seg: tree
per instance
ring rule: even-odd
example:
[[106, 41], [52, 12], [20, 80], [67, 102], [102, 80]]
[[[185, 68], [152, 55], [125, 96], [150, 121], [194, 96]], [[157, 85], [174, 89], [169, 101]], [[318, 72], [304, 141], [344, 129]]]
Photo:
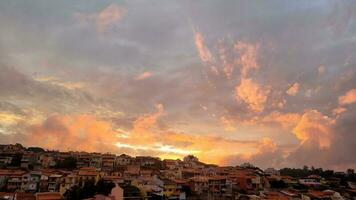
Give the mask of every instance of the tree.
[[17, 153], [17, 155], [16, 153], [13, 157], [12, 155], [12, 159], [11, 161], [10, 166], [19, 167], [21, 166], [22, 154]]
[[269, 182], [272, 189], [273, 188], [285, 188], [286, 186], [285, 182], [282, 180], [277, 180], [275, 181], [271, 181]]
[[68, 157], [64, 159], [65, 160], [59, 161], [57, 162], [55, 168], [58, 168], [67, 169], [71, 170], [76, 168], [76, 164], [77, 162], [76, 158], [72, 157]]
[[75, 186], [66, 191], [64, 194], [65, 199], [70, 200], [83, 199], [90, 198], [98, 194], [101, 194], [107, 196], [111, 193], [112, 188], [115, 187], [115, 184], [111, 182], [106, 182], [101, 179], [100, 179], [96, 185], [94, 180], [90, 180], [85, 182], [83, 187]]
[[112, 188], [116, 187], [114, 186], [116, 185], [112, 182], [106, 182], [101, 179], [100, 179], [97, 184], [96, 186], [96, 190], [97, 194], [102, 194], [106, 196], [108, 196], [111, 192]]
[[28, 147], [27, 150], [35, 153], [42, 153], [46, 151], [42, 148], [38, 147]]

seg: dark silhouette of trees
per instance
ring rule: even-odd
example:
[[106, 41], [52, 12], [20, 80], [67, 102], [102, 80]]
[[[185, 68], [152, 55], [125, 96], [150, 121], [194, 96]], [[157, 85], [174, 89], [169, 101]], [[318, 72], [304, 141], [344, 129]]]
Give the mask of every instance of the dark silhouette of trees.
[[83, 199], [92, 197], [98, 194], [101, 194], [107, 196], [111, 193], [112, 188], [115, 187], [115, 184], [111, 182], [106, 182], [102, 180], [98, 180], [97, 184], [92, 180], [85, 182], [83, 187], [75, 186], [66, 191], [64, 195], [65, 199], [70, 200], [79, 199]]
[[68, 157], [63, 160], [61, 160], [57, 161], [56, 166], [55, 164], [55, 168], [59, 168], [64, 169], [72, 170], [76, 168], [76, 164], [77, 162], [76, 158], [72, 157]]

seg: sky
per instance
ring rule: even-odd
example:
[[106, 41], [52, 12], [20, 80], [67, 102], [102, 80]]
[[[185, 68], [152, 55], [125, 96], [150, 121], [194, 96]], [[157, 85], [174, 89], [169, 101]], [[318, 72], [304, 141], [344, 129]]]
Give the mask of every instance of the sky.
[[175, 159], [191, 154], [197, 156], [203, 162], [225, 165], [238, 165], [247, 161], [261, 168], [301, 167], [305, 165], [340, 170], [356, 167], [356, 43], [356, 4], [353, 0], [246, 1], [224, 0], [157, 0], [97, 1], [79, 0], [75, 1], [13, 0], [0, 2], [0, 143], [21, 143], [26, 146], [39, 146], [44, 148], [65, 151], [109, 152], [116, 154], [147, 155]]

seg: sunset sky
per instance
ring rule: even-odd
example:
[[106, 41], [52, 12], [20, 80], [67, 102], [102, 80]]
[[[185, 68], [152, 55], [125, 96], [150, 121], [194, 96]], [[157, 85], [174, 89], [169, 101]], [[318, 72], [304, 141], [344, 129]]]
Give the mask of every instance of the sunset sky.
[[0, 143], [21, 143], [26, 146], [34, 146], [65, 151], [109, 152], [119, 154], [158, 156], [162, 158], [181, 158], [189, 154], [195, 155], [205, 162], [223, 165], [236, 165], [248, 161], [259, 167], [300, 167], [304, 165], [342, 170], [356, 166], [356, 1], [330, 0], [269, 1], [201, 0], [154, 0], [100, 1], [78, 0], [74, 1], [20, 0], [0, 1]]

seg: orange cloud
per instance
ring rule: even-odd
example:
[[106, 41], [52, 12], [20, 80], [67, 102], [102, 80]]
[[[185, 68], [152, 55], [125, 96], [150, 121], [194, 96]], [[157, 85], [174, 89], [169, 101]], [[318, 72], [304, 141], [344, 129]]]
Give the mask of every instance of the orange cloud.
[[188, 154], [193, 154], [197, 156], [202, 160], [206, 162], [219, 163], [230, 152], [231, 154], [238, 153], [245, 154], [248, 152], [253, 152], [257, 150], [258, 143], [252, 141], [249, 142], [225, 139], [214, 136], [206, 135], [197, 135], [185, 133], [180, 133], [168, 130], [162, 130], [157, 127], [158, 120], [164, 114], [164, 107], [159, 103], [156, 107], [157, 111], [153, 113], [143, 115], [134, 121], [132, 130], [123, 137], [120, 138], [116, 144], [122, 151], [128, 150], [128, 153], [135, 154], [145, 154], [153, 155], [165, 158], [181, 158]]
[[69, 90], [71, 90], [82, 89], [86, 87], [86, 84], [82, 82], [74, 82], [64, 81], [56, 77], [49, 76], [51, 77], [37, 77], [33, 79], [39, 82], [44, 82], [48, 83], [52, 85], [63, 87]]
[[201, 33], [196, 31], [194, 34], [195, 44], [201, 60], [204, 62], [212, 62], [213, 60], [212, 54], [211, 54], [210, 50], [206, 47], [203, 36]]
[[286, 92], [287, 94], [291, 96], [294, 96], [298, 93], [299, 89], [299, 85], [300, 87], [299, 83], [294, 83]]
[[299, 140], [303, 143], [309, 140], [313, 141], [318, 143], [320, 147], [329, 147], [331, 143], [333, 137], [331, 129], [335, 121], [326, 116], [316, 110], [309, 110], [304, 113], [296, 127], [293, 130], [293, 132]]
[[41, 146], [50, 149], [70, 150], [94, 152], [95, 151], [99, 152], [108, 151], [115, 151], [114, 143], [117, 139], [117, 133], [112, 128], [111, 124], [104, 121], [97, 120], [95, 117], [88, 115], [72, 115], [74, 116], [66, 115], [53, 115], [46, 120], [41, 124], [33, 125], [28, 128], [28, 135], [25, 142], [29, 145]]
[[352, 89], [348, 91], [345, 95], [341, 96], [340, 96], [338, 100], [340, 105], [345, 105], [352, 104], [356, 102], [356, 89]]
[[152, 114], [147, 114], [136, 119], [133, 124], [133, 132], [137, 132], [138, 133], [146, 131], [151, 128], [155, 126], [159, 117], [163, 114], [164, 110], [164, 108], [162, 104], [157, 104], [156, 106], [157, 112], [156, 112]]
[[332, 111], [334, 115], [338, 115], [346, 111], [346, 108], [340, 107], [336, 107], [338, 108], [333, 109], [333, 111]]
[[196, 151], [196, 153], [192, 153], [197, 156], [202, 160], [206, 162], [215, 163], [220, 163], [226, 156], [233, 155], [237, 153], [243, 154], [247, 154], [252, 153], [257, 151], [258, 142], [250, 141], [242, 141], [220, 138], [221, 137], [198, 135], [192, 135], [184, 133], [168, 132], [160, 135], [160, 139], [173, 146], [177, 147]]
[[223, 45], [219, 47], [219, 56], [223, 66], [223, 70], [228, 80], [229, 79], [230, 79], [232, 75], [234, 67], [233, 69], [233, 63], [229, 62], [227, 58], [227, 54], [226, 49]]
[[99, 33], [100, 32], [104, 32], [112, 25], [121, 20], [124, 15], [126, 14], [126, 9], [123, 8], [115, 4], [111, 4], [97, 15], [95, 19], [96, 21], [96, 27]]
[[231, 155], [226, 156], [226, 157], [221, 160], [221, 164], [228, 165], [233, 165], [240, 164], [248, 162], [260, 167], [279, 167], [284, 160], [286, 156], [285, 154], [285, 150], [281, 149], [274, 141], [269, 138], [262, 138], [261, 140], [256, 142], [256, 150], [255, 152], [245, 153], [238, 153]]
[[135, 80], [143, 80], [148, 78], [152, 76], [152, 73], [147, 71], [146, 72], [142, 72], [144, 73], [138, 75], [138, 76], [135, 77]]
[[236, 131], [236, 127], [234, 123], [234, 120], [228, 118], [224, 116], [223, 115], [220, 119], [220, 123], [221, 122], [223, 126], [225, 131], [231, 132]]
[[254, 45], [247, 43], [239, 41], [234, 45], [235, 49], [240, 55], [239, 60], [236, 62], [241, 65], [241, 76], [243, 77], [247, 77], [249, 71], [253, 69], [258, 69], [259, 67], [258, 63], [257, 62], [257, 52], [259, 48], [259, 46], [258, 44]]
[[321, 65], [318, 67], [318, 73], [319, 75], [323, 75], [324, 74], [326, 70], [325, 66]]
[[260, 112], [264, 110], [264, 107], [268, 97], [268, 95], [270, 91], [269, 87], [263, 87], [256, 83], [255, 83], [250, 79], [242, 79], [239, 85], [237, 86], [236, 87], [235, 92], [236, 96], [235, 96], [238, 101], [241, 100], [246, 103], [247, 103], [250, 109], [256, 112]]
[[300, 114], [296, 113], [281, 113], [277, 111], [275, 111], [262, 118], [262, 122], [272, 123], [276, 123], [282, 126], [283, 128], [288, 129], [296, 126], [300, 120], [301, 118]]
[[256, 153], [262, 153], [266, 151], [276, 151], [278, 147], [276, 143], [272, 141], [274, 140], [271, 139], [266, 137], [262, 139], [259, 143], [258, 148], [258, 152]]

